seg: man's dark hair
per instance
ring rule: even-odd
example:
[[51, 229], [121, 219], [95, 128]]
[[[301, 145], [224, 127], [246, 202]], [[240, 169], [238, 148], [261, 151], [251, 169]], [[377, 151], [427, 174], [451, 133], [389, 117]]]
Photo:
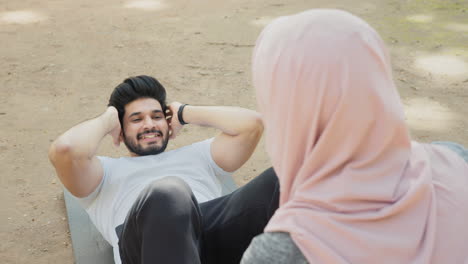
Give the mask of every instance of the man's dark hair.
[[143, 75], [134, 77], [130, 77], [126, 79], [120, 84], [115, 88], [110, 97], [109, 101], [108, 106], [114, 106], [118, 111], [120, 123], [123, 129], [123, 119], [125, 112], [125, 106], [135, 100], [142, 98], [152, 98], [157, 100], [160, 104], [162, 108], [164, 114], [166, 110], [166, 93], [165, 88], [154, 78], [149, 76]]

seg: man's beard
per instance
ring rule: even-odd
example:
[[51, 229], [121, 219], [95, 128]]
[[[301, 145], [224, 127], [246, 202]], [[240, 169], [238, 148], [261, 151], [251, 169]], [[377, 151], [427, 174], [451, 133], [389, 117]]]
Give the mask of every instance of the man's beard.
[[151, 130], [137, 135], [137, 140], [143, 135], [149, 133], [158, 133], [161, 135], [162, 141], [162, 145], [160, 146], [156, 145], [158, 144], [149, 145], [145, 148], [142, 147], [138, 142], [139, 141], [132, 141], [128, 139], [127, 138], [124, 132], [124, 135], [123, 133], [124, 142], [129, 151], [134, 153], [139, 156], [154, 155], [164, 152], [167, 146], [169, 139], [169, 138], [168, 134], [164, 135], [160, 130]]

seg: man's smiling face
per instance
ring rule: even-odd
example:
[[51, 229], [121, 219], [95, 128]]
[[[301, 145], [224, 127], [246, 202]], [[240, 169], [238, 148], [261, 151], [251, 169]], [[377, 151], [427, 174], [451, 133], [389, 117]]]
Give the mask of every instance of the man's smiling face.
[[141, 156], [158, 154], [164, 151], [167, 146], [169, 138], [169, 127], [162, 108], [159, 102], [152, 98], [140, 98], [130, 103], [125, 106], [125, 113], [123, 119], [123, 140], [132, 156]]

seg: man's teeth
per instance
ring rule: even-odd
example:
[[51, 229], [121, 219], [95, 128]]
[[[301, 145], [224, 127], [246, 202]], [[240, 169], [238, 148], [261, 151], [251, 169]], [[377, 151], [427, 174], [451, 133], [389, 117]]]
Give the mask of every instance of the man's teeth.
[[143, 135], [142, 137], [143, 139], [148, 138], [153, 138], [159, 136], [155, 134], [150, 134], [152, 135]]

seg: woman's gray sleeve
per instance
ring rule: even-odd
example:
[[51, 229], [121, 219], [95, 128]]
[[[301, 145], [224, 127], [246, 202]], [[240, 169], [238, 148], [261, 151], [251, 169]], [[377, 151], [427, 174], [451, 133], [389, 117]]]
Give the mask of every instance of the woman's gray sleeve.
[[308, 264], [308, 262], [300, 250], [291, 238], [289, 233], [281, 232], [266, 232], [255, 237], [242, 257], [241, 264]]

